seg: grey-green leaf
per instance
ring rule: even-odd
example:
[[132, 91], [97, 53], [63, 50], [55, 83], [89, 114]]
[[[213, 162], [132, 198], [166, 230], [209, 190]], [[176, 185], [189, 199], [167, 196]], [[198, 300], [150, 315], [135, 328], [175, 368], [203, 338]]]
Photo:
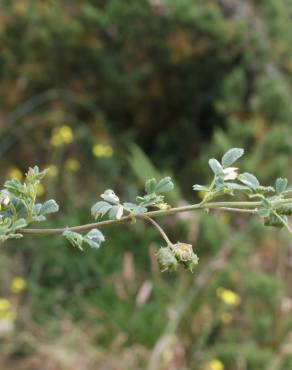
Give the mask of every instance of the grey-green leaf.
[[170, 177], [166, 177], [162, 179], [161, 179], [155, 187], [155, 192], [159, 194], [159, 193], [163, 193], [171, 191], [174, 187], [174, 185]]
[[63, 233], [63, 235], [70, 243], [71, 244], [75, 247], [80, 248], [78, 249], [83, 250], [82, 246], [83, 240], [83, 236], [80, 234], [79, 233], [68, 230], [65, 230]]
[[275, 185], [276, 191], [279, 194], [285, 191], [287, 187], [288, 183], [288, 179], [286, 178], [277, 178]]
[[244, 154], [244, 150], [241, 148], [232, 148], [225, 153], [222, 158], [222, 164], [225, 168], [230, 166], [231, 165], [236, 161]]
[[103, 234], [97, 229], [93, 229], [90, 231], [85, 235], [83, 240], [89, 245], [90, 245], [90, 247], [98, 249], [99, 248], [101, 243], [105, 241], [105, 238]]
[[145, 190], [147, 194], [149, 194], [155, 192], [155, 188], [157, 184], [157, 182], [155, 178], [153, 178], [148, 180], [147, 180], [145, 184]]
[[257, 211], [259, 212], [257, 212], [260, 217], [269, 217], [270, 213], [270, 210], [266, 208], [261, 208]]
[[202, 191], [207, 192], [209, 190], [208, 187], [202, 185], [196, 184], [194, 185], [193, 186], [193, 190], [196, 191]]
[[123, 214], [123, 206], [119, 205], [114, 205], [116, 206], [112, 206], [109, 212], [109, 218], [112, 219], [121, 219], [121, 218]]
[[51, 213], [55, 213], [59, 211], [59, 207], [55, 200], [51, 199], [47, 201], [42, 205], [42, 206], [39, 212], [42, 215], [50, 214]]
[[99, 201], [91, 207], [91, 213], [94, 218], [98, 218], [99, 216], [103, 217], [112, 207], [112, 205], [107, 202], [103, 201]]
[[213, 158], [209, 160], [208, 163], [214, 174], [219, 174], [223, 172], [223, 168], [222, 166], [219, 162], [219, 161]]
[[147, 208], [133, 203], [126, 202], [122, 204], [124, 205], [123, 206], [131, 212], [137, 215], [140, 214], [147, 212]]
[[12, 225], [12, 229], [15, 230], [21, 229], [26, 227], [27, 225], [27, 223], [25, 219], [21, 218], [19, 219]]
[[74, 248], [75, 247], [80, 248], [78, 249], [83, 250], [82, 246], [83, 240], [83, 236], [80, 234], [75, 232], [75, 231], [66, 230], [63, 232], [63, 236], [70, 242], [68, 243], [72, 244]]
[[119, 199], [116, 194], [115, 194], [113, 190], [109, 189], [107, 190], [102, 194], [101, 195], [101, 199], [102, 197], [105, 201], [115, 205], [119, 203]]
[[253, 175], [249, 173], [245, 172], [245, 173], [239, 175], [238, 178], [241, 182], [249, 187], [254, 190], [257, 190], [260, 186], [260, 184], [257, 178]]

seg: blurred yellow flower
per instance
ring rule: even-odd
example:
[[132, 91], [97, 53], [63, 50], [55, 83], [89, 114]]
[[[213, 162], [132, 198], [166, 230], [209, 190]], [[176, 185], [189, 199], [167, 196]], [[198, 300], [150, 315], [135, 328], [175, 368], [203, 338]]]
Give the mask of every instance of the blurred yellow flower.
[[224, 370], [224, 365], [221, 361], [217, 359], [214, 359], [210, 361], [207, 365], [207, 369], [210, 370]]
[[80, 162], [76, 159], [74, 158], [70, 158], [66, 160], [65, 165], [65, 169], [68, 171], [77, 172], [80, 168], [81, 166]]
[[223, 312], [220, 317], [221, 322], [225, 325], [227, 325], [231, 323], [233, 319], [233, 316], [228, 312]]
[[6, 311], [10, 309], [11, 307], [11, 303], [5, 298], [0, 298], [0, 311]]
[[16, 313], [12, 311], [0, 311], [0, 318], [6, 320], [10, 321], [14, 321], [14, 320], [16, 317]]
[[45, 191], [45, 188], [44, 187], [40, 182], [37, 186], [37, 196], [40, 196], [44, 195]]
[[206, 192], [201, 190], [201, 191], [198, 192], [198, 195], [199, 199], [203, 200], [206, 194]]
[[109, 145], [100, 144], [96, 144], [92, 149], [92, 152], [95, 157], [110, 157], [112, 156], [114, 152], [112, 147]]
[[56, 147], [60, 146], [64, 144], [68, 144], [72, 143], [74, 139], [74, 135], [72, 130], [70, 126], [64, 125], [63, 126], [55, 128], [53, 130], [50, 141], [51, 145]]
[[16, 316], [15, 312], [12, 311], [11, 303], [5, 298], [0, 298], [0, 319], [9, 320], [7, 321], [12, 321], [14, 320]]
[[229, 224], [231, 217], [229, 213], [225, 212], [226, 213], [221, 213], [219, 219], [220, 223], [225, 224]]
[[12, 281], [10, 287], [10, 288], [13, 293], [18, 294], [22, 292], [26, 287], [26, 281], [21, 277], [15, 277]]
[[23, 179], [23, 174], [21, 170], [20, 170], [16, 167], [11, 167], [8, 169], [7, 176], [8, 178], [13, 179], [11, 178], [16, 179], [20, 181]]
[[51, 177], [52, 178], [57, 176], [59, 172], [58, 167], [56, 165], [52, 164], [48, 166], [48, 177]]
[[241, 300], [240, 296], [236, 293], [230, 290], [221, 287], [219, 288], [218, 288], [216, 292], [218, 297], [226, 304], [228, 305], [235, 306], [240, 304]]

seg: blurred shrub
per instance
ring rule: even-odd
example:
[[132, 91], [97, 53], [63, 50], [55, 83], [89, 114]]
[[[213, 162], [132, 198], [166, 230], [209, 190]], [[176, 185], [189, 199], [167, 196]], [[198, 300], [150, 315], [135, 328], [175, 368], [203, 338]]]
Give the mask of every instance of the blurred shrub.
[[[242, 165], [247, 171], [257, 172], [263, 183], [283, 174], [289, 176], [292, 141], [291, 75], [292, 69], [291, 0], [207, 0], [203, 1], [183, 0], [91, 0], [65, 1], [3, 0], [0, 5], [0, 42], [1, 50], [0, 73], [0, 152], [1, 178], [19, 175], [31, 164], [50, 167], [47, 192], [63, 198], [65, 218], [59, 224], [78, 224], [88, 219], [88, 205], [108, 186], [133, 198], [146, 172], [173, 172], [180, 188], [172, 201], [177, 201], [184, 196], [192, 200], [191, 185], [207, 177], [205, 170], [208, 157], [220, 155], [232, 146], [245, 147], [249, 155]], [[1, 350], [12, 358], [29, 353], [42, 353], [41, 342], [62, 337], [67, 317], [83, 328], [94, 347], [110, 349], [106, 356], [113, 369], [130, 368], [128, 358], [120, 365], [119, 351], [137, 345], [154, 349], [148, 357], [160, 369], [192, 367], [207, 370], [215, 364], [226, 370], [261, 370], [274, 363], [282, 370], [291, 367], [291, 290], [287, 283], [291, 277], [289, 242], [273, 233], [263, 234], [257, 221], [217, 215], [182, 218], [177, 221], [166, 221], [175, 239], [184, 233], [201, 252], [201, 269], [193, 277], [157, 275], [157, 267], [151, 258], [156, 245], [148, 246], [153, 237], [149, 229], [137, 224], [137, 231], [110, 230], [112, 243], [99, 252], [88, 252], [80, 258], [79, 252], [68, 249], [58, 238], [27, 240], [22, 249], [12, 243], [10, 248], [1, 253], [1, 296], [9, 298], [16, 317], [9, 327], [12, 333], [21, 333], [13, 343], [5, 341]], [[231, 255], [201, 286], [200, 281], [219, 252], [231, 247]], [[137, 294], [148, 279], [153, 286], [148, 302], [140, 307], [136, 304]], [[16, 296], [8, 288], [17, 275], [26, 277], [27, 290]], [[218, 288], [240, 297], [240, 305], [228, 305], [218, 294]], [[148, 154], [132, 146], [133, 141]], [[124, 252], [133, 256], [127, 260]]]

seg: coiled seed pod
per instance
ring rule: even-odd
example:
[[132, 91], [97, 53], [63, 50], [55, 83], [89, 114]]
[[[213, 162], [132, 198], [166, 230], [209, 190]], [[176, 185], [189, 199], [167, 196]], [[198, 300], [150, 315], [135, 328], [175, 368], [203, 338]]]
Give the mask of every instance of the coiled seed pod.
[[158, 263], [161, 269], [161, 271], [165, 271], [169, 270], [170, 271], [174, 271], [177, 269], [178, 263], [178, 262], [172, 250], [168, 247], [162, 247], [157, 251], [156, 255]]
[[192, 255], [190, 259], [188, 261], [184, 262], [184, 267], [192, 272], [193, 272], [194, 269], [196, 265], [198, 265], [199, 260], [198, 256], [194, 253], [192, 253]]
[[286, 204], [288, 205], [283, 205], [277, 208], [276, 210], [278, 214], [283, 215], [292, 215], [292, 204]]
[[[267, 218], [265, 220], [264, 225], [267, 226], [271, 226], [281, 228], [285, 225], [283, 223], [276, 215], [272, 214]], [[286, 216], [282, 216], [282, 217], [285, 221], [285, 222], [287, 221], [287, 217]]]
[[193, 251], [192, 246], [193, 245], [184, 243], [178, 242], [177, 243], [173, 245], [173, 250], [176, 257], [179, 262], [184, 262], [188, 261], [192, 259]]

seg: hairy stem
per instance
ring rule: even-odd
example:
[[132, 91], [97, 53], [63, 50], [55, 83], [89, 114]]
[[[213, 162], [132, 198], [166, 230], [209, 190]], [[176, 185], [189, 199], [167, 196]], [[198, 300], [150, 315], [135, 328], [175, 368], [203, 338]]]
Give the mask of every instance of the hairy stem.
[[172, 247], [173, 244], [168, 237], [160, 225], [155, 221], [151, 218], [147, 216], [146, 216], [143, 218], [147, 220], [154, 225], [161, 235], [164, 240], [165, 240], [166, 244], [170, 247]]
[[[257, 208], [262, 205], [260, 201], [240, 202], [223, 202], [213, 202], [201, 204], [200, 203], [196, 204], [179, 207], [176, 207], [165, 210], [150, 211], [142, 215], [137, 215], [134, 217], [142, 219], [146, 217], [154, 218], [162, 216], [166, 216], [171, 215], [178, 213], [197, 210], [202, 209], [216, 209], [224, 211], [248, 213], [252, 214], [257, 212]], [[52, 229], [48, 228], [35, 229], [31, 228], [21, 229], [20, 232], [24, 234], [47, 235], [55, 235], [62, 234], [66, 230], [78, 232], [89, 230], [93, 228], [100, 228], [129, 222], [133, 221], [131, 216], [125, 216], [118, 220], [109, 220], [92, 223], [76, 226], [71, 227], [55, 228]], [[292, 203], [292, 198], [286, 198], [273, 203], [276, 206]]]

